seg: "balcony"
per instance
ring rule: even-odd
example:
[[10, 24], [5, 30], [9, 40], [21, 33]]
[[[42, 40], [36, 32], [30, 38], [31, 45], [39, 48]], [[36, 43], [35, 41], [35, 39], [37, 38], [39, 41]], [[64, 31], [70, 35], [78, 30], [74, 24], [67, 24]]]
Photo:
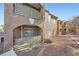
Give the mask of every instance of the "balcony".
[[43, 19], [43, 15], [37, 10], [33, 8], [30, 7], [30, 6], [19, 4], [15, 4], [15, 13], [21, 15], [26, 16], [24, 17], [35, 19], [40, 20], [38, 19]]

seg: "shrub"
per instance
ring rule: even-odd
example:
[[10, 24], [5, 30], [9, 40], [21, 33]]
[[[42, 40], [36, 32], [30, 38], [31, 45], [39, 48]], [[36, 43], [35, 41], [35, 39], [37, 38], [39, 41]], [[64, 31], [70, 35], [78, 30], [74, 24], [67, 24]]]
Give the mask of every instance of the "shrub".
[[52, 40], [50, 39], [45, 39], [44, 43], [52, 43]]

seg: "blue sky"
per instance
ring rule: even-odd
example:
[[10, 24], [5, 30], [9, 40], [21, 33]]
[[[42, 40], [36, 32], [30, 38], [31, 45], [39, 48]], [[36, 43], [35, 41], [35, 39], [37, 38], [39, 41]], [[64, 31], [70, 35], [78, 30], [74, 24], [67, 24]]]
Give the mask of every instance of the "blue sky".
[[0, 25], [3, 24], [4, 24], [4, 4], [0, 3]]
[[70, 20], [74, 17], [79, 15], [79, 4], [77, 3], [46, 3], [45, 6], [46, 9], [50, 11], [50, 12], [58, 17], [59, 17], [60, 20]]

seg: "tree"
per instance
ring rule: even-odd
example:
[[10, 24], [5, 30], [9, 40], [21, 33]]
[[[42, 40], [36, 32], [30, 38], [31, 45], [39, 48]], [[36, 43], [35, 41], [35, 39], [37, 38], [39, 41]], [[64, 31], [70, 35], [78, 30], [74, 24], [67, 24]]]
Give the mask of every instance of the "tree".
[[75, 25], [79, 25], [79, 16], [77, 16], [72, 19], [72, 23]]
[[73, 18], [72, 21], [72, 30], [75, 34], [76, 32], [76, 31], [79, 27], [79, 16], [77, 16]]

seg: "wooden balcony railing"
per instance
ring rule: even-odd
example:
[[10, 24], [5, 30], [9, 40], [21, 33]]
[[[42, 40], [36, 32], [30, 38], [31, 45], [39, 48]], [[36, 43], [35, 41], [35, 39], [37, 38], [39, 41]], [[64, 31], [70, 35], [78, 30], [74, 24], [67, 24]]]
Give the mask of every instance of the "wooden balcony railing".
[[30, 7], [30, 6], [19, 4], [15, 4], [15, 13], [22, 15], [29, 18], [38, 19], [38, 20], [43, 18], [43, 16], [39, 11], [35, 9]]

